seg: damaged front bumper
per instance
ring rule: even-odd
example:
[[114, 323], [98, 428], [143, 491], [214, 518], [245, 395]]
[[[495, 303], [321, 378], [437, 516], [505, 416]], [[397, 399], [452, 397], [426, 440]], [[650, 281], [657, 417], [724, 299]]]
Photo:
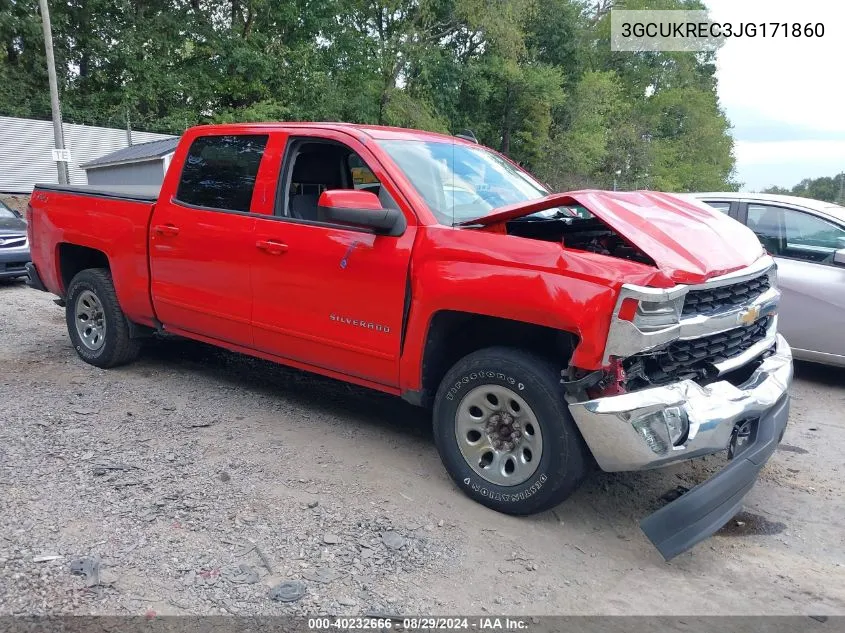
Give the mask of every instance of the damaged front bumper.
[[[668, 560], [716, 531], [738, 511], [743, 497], [752, 486], [760, 469], [764, 465], [783, 435], [788, 415], [788, 389], [793, 375], [791, 350], [784, 338], [777, 334], [772, 354], [765, 358], [745, 382], [737, 386], [725, 380], [702, 386], [691, 380], [614, 396], [570, 404], [570, 410], [584, 438], [600, 467], [607, 471], [627, 471], [653, 468], [732, 448], [734, 460], [716, 475], [644, 520], [641, 525], [646, 534]], [[667, 432], [660, 433], [661, 416], [686, 421], [685, 439], [674, 445]]]
[[[625, 471], [649, 469], [727, 449], [737, 423], [763, 415], [785, 395], [792, 378], [792, 355], [789, 345], [781, 335], [776, 334], [773, 354], [764, 359], [746, 382], [738, 386], [724, 380], [702, 386], [690, 380], [619, 395], [570, 404], [569, 408], [584, 438], [600, 467], [606, 471]], [[667, 409], [674, 409], [688, 420], [687, 440], [675, 447], [652, 427], [638, 423]]]

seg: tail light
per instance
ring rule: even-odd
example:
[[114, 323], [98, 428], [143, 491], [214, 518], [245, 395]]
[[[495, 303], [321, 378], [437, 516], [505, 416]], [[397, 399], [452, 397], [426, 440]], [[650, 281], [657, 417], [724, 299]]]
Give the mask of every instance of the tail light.
[[24, 218], [26, 222], [27, 228], [27, 241], [30, 246], [32, 250], [33, 227], [33, 209], [31, 203], [28, 203], [25, 209]]

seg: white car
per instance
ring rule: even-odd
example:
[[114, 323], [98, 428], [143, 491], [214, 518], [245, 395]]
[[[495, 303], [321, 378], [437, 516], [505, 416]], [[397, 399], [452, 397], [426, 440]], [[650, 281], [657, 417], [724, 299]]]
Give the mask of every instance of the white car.
[[845, 366], [845, 207], [826, 202], [806, 198], [771, 194], [711, 192], [688, 194], [727, 214], [751, 228], [776, 260], [779, 286], [782, 292], [778, 328], [790, 343], [795, 358], [832, 365]]

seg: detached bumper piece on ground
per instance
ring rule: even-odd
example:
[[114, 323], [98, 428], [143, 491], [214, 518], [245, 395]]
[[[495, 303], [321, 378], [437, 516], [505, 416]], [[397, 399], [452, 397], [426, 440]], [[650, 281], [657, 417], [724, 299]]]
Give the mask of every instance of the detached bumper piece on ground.
[[[724, 469], [641, 522], [643, 531], [667, 560], [687, 550], [719, 529], [739, 511], [744, 497], [753, 485], [760, 470], [771, 456], [783, 436], [788, 419], [789, 401], [787, 390], [792, 379], [792, 358], [789, 344], [778, 334], [776, 348], [742, 385], [736, 386], [724, 380], [703, 387], [692, 381], [571, 405], [570, 409], [596, 459], [605, 470], [643, 470], [727, 449], [732, 460]], [[667, 434], [666, 411], [672, 411], [671, 417], [687, 420], [689, 428], [686, 441], [679, 446], [673, 445]]]

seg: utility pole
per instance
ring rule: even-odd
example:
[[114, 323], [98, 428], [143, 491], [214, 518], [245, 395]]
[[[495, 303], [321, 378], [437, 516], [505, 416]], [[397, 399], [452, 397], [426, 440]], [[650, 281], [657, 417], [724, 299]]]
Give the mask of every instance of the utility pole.
[[130, 119], [129, 110], [127, 107], [126, 112], [126, 123], [127, 143], [128, 147], [133, 145], [132, 139], [131, 126]]
[[[62, 123], [54, 56], [50, 17], [47, 0], [39, 0], [43, 28], [48, 72], [55, 145], [57, 150], [65, 150], [64, 143]], [[67, 161], [57, 160], [58, 179], [60, 184], [69, 184], [69, 178]]]
[[840, 185], [839, 198], [837, 202], [840, 204], [845, 205], [845, 170], [839, 174]]

